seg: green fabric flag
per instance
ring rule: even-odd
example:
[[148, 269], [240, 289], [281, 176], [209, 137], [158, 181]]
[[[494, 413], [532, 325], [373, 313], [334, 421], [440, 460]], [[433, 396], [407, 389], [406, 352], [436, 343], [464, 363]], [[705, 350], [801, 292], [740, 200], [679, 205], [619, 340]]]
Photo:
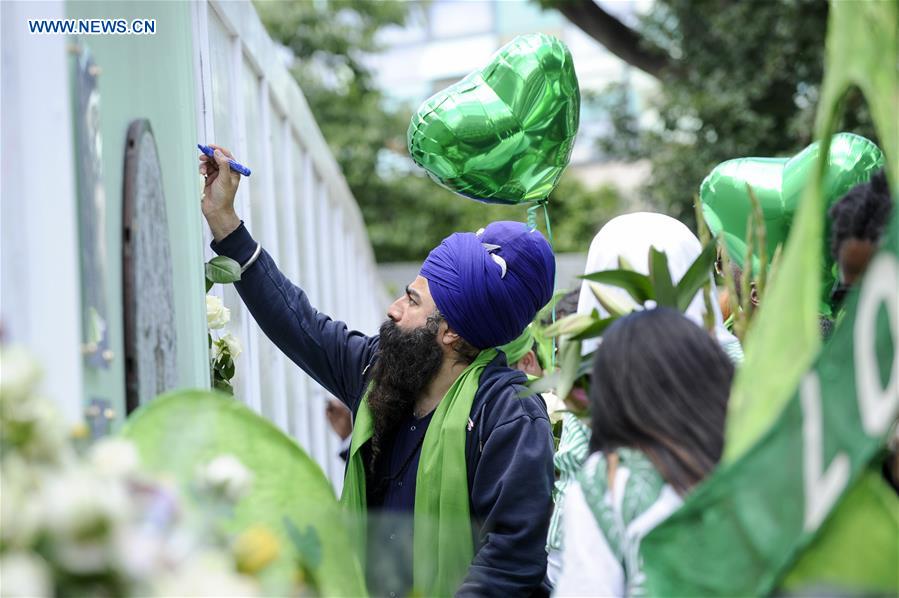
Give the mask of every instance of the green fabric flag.
[[[483, 369], [496, 357], [496, 349], [489, 349], [481, 352], [452, 385], [436, 409], [424, 438], [418, 467], [413, 522], [413, 590], [419, 594], [429, 596], [452, 596], [466, 576], [474, 553], [473, 541], [470, 533], [469, 494], [465, 451], [467, 430], [471, 409]], [[373, 423], [367, 399], [363, 399], [357, 413], [350, 450], [349, 465], [341, 501], [352, 512], [360, 514], [359, 545], [364, 546], [364, 526], [366, 507], [365, 470], [360, 448], [373, 437]]]
[[824, 223], [820, 216], [823, 212], [822, 183], [828, 146], [823, 140], [829, 140], [838, 120], [841, 99], [853, 84], [863, 92], [878, 132], [878, 138], [885, 157], [885, 166], [894, 194], [899, 186], [899, 121], [896, 117], [896, 107], [899, 102], [899, 72], [896, 63], [882, 58], [899, 56], [899, 4], [892, 2], [832, 2], [830, 6], [825, 78], [817, 117], [816, 136], [821, 142], [820, 160], [806, 188], [781, 260], [758, 312], [754, 318], [744, 345], [746, 359], [736, 376], [729, 404], [724, 462], [732, 462], [752, 446], [773, 423], [794, 393], [802, 376], [810, 367], [821, 346], [818, 318]]
[[[822, 353], [816, 318], [818, 274], [824, 233], [821, 215], [823, 158], [808, 185], [778, 271], [746, 342], [746, 361], [736, 378], [728, 414], [725, 455], [717, 471], [688, 497], [683, 507], [646, 537], [641, 547], [650, 595], [764, 595], [779, 587], [793, 591], [818, 592], [838, 590], [899, 594], [896, 570], [899, 530], [899, 500], [870, 469], [899, 413], [899, 208], [894, 208], [890, 225], [859, 289], [848, 295], [845, 313]], [[840, 102], [849, 86], [856, 85], [866, 97], [887, 159], [885, 165], [894, 195], [899, 187], [899, 120], [894, 117], [899, 94], [899, 69], [895, 60], [882, 59], [899, 55], [899, 2], [832, 2], [830, 6], [826, 72], [816, 128], [823, 155], [839, 114]]]
[[[899, 502], [894, 494], [887, 492], [889, 507], [873, 510], [864, 505], [881, 497], [883, 488], [870, 492], [870, 484], [884, 486], [883, 479], [868, 480], [865, 473], [873, 459], [880, 454], [899, 410], [899, 219], [896, 210], [882, 249], [872, 262], [859, 292], [851, 293], [846, 314], [812, 370], [806, 374], [772, 429], [736, 461], [722, 466], [687, 498], [685, 505], [646, 537], [641, 545], [649, 595], [765, 595], [777, 588], [799, 558], [797, 573], [788, 577], [791, 589], [809, 591], [846, 590], [891, 594], [899, 592], [899, 581], [895, 573], [899, 532]], [[865, 541], [867, 550], [853, 553], [852, 545]], [[858, 534], [869, 528], [880, 530], [861, 539]], [[843, 567], [827, 568], [831, 562], [843, 562]], [[841, 505], [840, 500], [847, 492], [851, 501]], [[839, 521], [855, 522], [855, 528]], [[836, 548], [834, 539], [844, 544]]]
[[894, 490], [885, 481], [879, 467], [865, 472], [834, 510], [830, 518], [825, 522], [816, 538], [802, 554], [779, 587], [788, 592], [799, 592], [827, 588], [838, 594], [854, 593], [867, 588], [883, 591], [891, 588], [895, 594], [899, 572], [899, 542], [896, 537], [899, 526], [899, 504]]

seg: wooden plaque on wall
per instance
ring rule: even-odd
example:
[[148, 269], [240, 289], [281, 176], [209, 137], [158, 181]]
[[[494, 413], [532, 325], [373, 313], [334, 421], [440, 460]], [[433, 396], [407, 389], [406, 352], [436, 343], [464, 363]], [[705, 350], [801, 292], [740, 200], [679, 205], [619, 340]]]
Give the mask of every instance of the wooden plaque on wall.
[[161, 393], [174, 388], [177, 383], [176, 331], [172, 264], [161, 170], [153, 134], [148, 120], [141, 119], [131, 122], [127, 134], [124, 170], [123, 199], [123, 280], [124, 298], [126, 405], [129, 413]]

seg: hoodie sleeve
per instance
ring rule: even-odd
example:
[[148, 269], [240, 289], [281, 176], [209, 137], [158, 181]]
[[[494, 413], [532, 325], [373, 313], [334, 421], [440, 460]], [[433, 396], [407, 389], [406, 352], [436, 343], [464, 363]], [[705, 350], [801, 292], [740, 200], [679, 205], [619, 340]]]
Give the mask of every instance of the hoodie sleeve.
[[471, 488], [472, 516], [481, 523], [477, 550], [465, 581], [456, 596], [528, 596], [538, 590], [545, 575], [547, 559], [545, 547], [552, 504], [551, 494], [553, 482], [553, 445], [550, 425], [542, 399], [535, 395], [519, 397], [515, 386], [507, 386], [502, 392], [509, 395], [494, 398], [502, 404], [491, 417], [495, 423], [486, 425], [489, 432], [482, 440], [482, 450]]
[[[348, 329], [345, 323], [333, 320], [312, 307], [304, 291], [287, 279], [267, 252], [262, 250], [258, 258], [234, 285], [243, 301], [264, 333], [279, 349], [323, 387], [355, 411], [362, 392], [363, 373], [375, 353], [378, 339]], [[255, 251], [256, 243], [242, 222], [240, 227], [219, 242], [212, 241], [211, 247], [215, 253], [229, 257], [243, 265]]]

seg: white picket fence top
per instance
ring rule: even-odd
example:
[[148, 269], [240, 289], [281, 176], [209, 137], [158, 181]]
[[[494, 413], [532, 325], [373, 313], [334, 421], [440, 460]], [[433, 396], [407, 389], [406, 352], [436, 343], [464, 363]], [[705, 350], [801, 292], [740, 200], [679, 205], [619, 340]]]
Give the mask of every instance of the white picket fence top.
[[[197, 139], [229, 147], [254, 173], [242, 182], [237, 199], [237, 209], [256, 239], [269, 251], [289, 278], [306, 290], [316, 308], [368, 334], [376, 332], [389, 300], [380, 281], [360, 211], [300, 91], [249, 1], [199, 0], [190, 4], [193, 67], [196, 90]], [[40, 3], [2, 3], [4, 117], [2, 131], [2, 316], [5, 342], [26, 346], [45, 370], [42, 394], [55, 400], [69, 424], [83, 420], [85, 412], [85, 382], [88, 378], [80, 351], [81, 343], [78, 217], [69, 68], [68, 35], [31, 36], [24, 23], [33, 18], [66, 19], [68, 4], [63, 0]], [[213, 292], [222, 295], [233, 316], [228, 330], [238, 337], [245, 351], [237, 358], [236, 396], [293, 437], [317, 461], [339, 489], [344, 467], [337, 454], [339, 444], [325, 417], [326, 394], [263, 335], [231, 286], [216, 285]], [[103, 390], [124, 405], [124, 387]], [[195, 343], [205, 354], [190, 357], [201, 364], [206, 359], [204, 342]], [[117, 189], [107, 189], [108, 202], [119, 201]], [[212, 257], [206, 230], [206, 260]], [[202, 297], [198, 296], [195, 316], [199, 316]], [[121, 408], [114, 415], [121, 422]]]
[[[272, 254], [282, 271], [307, 292], [311, 302], [321, 311], [346, 322], [352, 328], [371, 334], [376, 332], [388, 300], [379, 279], [372, 250], [358, 206], [313, 117], [297, 83], [283, 64], [275, 44], [268, 36], [251, 3], [210, 0], [193, 4], [199, 138], [231, 148], [235, 155], [254, 170], [251, 177], [243, 181], [237, 196], [237, 209], [256, 239]], [[325, 418], [326, 392], [290, 361], [263, 335], [233, 288], [216, 286], [232, 313], [233, 330], [247, 349], [237, 360], [236, 395], [296, 439], [323, 468], [338, 488], [342, 484], [343, 464], [338, 455], [339, 442]]]

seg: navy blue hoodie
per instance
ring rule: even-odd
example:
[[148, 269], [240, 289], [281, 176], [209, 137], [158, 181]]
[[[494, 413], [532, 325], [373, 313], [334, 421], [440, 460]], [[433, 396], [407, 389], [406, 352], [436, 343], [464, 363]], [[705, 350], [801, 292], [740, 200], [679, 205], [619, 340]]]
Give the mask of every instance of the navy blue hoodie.
[[[551, 492], [554, 480], [552, 435], [545, 404], [537, 394], [527, 394], [525, 374], [508, 368], [502, 352], [483, 371], [472, 408], [466, 446], [470, 508], [473, 524], [475, 553], [466, 578], [456, 595], [501, 596], [526, 596], [539, 591], [546, 567], [545, 544], [552, 505]], [[368, 381], [366, 376], [377, 356], [378, 336], [369, 337], [313, 309], [304, 292], [282, 274], [269, 254], [263, 250], [256, 262], [245, 271], [235, 287], [263, 332], [293, 361], [325, 389], [345, 403], [355, 415]], [[243, 224], [219, 243], [212, 242], [212, 250], [244, 264], [252, 255], [257, 245]], [[407, 484], [400, 499], [412, 510], [415, 491], [414, 484]]]

